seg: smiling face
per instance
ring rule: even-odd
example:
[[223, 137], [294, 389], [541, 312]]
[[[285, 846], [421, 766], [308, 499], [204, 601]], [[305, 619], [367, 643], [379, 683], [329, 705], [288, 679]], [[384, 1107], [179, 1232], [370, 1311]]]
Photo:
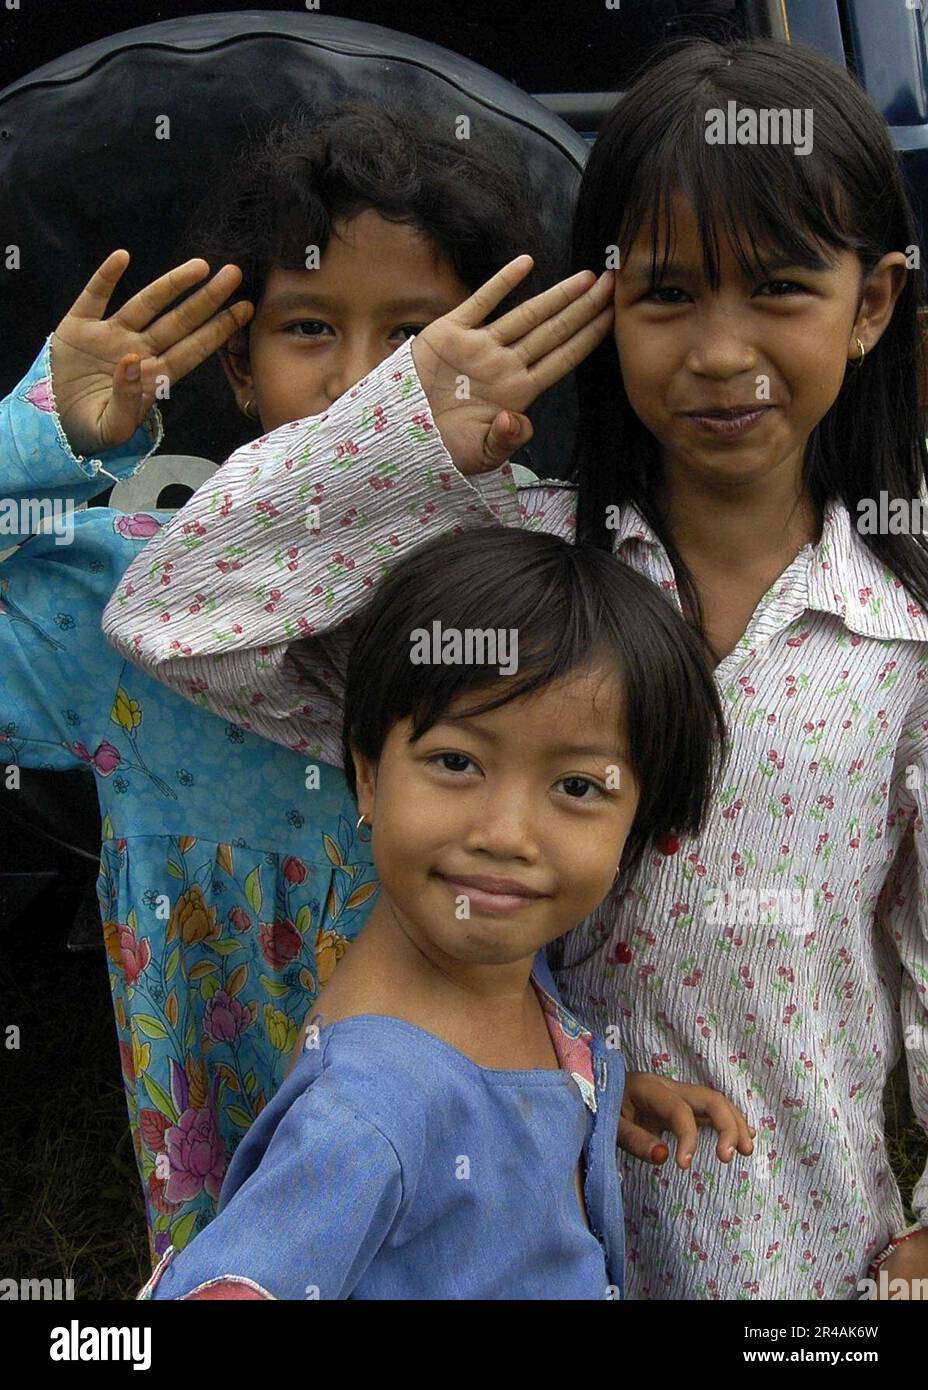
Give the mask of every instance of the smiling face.
[[240, 406], [253, 399], [264, 431], [323, 411], [394, 351], [408, 337], [461, 303], [470, 293], [432, 243], [413, 226], [389, 222], [371, 209], [336, 227], [316, 270], [271, 269], [249, 330], [247, 360], [242, 357], [244, 335], [230, 341], [234, 356], [222, 360]]
[[[356, 753], [359, 809], [372, 824], [372, 853], [384, 891], [373, 912], [390, 914], [412, 943], [435, 963], [500, 964], [523, 960], [585, 918], [609, 891], [638, 803], [638, 788], [621, 742], [625, 735], [620, 685], [613, 672], [599, 668], [569, 673], [560, 682], [462, 722], [448, 717], [478, 702], [471, 693], [416, 742], [410, 742], [411, 721], [405, 719], [391, 728], [376, 768]], [[468, 903], [469, 917], [457, 916], [462, 899]]]
[[[809, 435], [837, 398], [849, 361], [859, 355], [854, 339], [859, 334], [870, 351], [884, 328], [901, 285], [887, 267], [905, 260], [901, 255], [883, 257], [864, 300], [860, 261], [847, 251], [813, 269], [770, 261], [764, 278], [747, 278], [728, 241], [719, 237], [720, 285], [714, 290], [705, 277], [698, 227], [692, 207], [678, 195], [673, 202], [675, 239], [666, 275], [655, 289], [650, 288], [650, 229], [641, 230], [616, 278], [614, 335], [629, 401], [638, 416], [660, 444], [666, 476], [686, 474], [699, 484], [734, 486], [758, 482], [778, 471], [798, 480]], [[705, 412], [747, 408], [737, 419], [705, 418]], [[664, 229], [659, 227], [657, 274]]]

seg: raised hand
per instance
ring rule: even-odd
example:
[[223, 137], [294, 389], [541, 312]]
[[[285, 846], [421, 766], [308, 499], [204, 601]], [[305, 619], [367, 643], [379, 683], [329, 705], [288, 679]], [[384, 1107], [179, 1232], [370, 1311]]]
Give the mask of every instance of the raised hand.
[[209, 273], [209, 265], [200, 258], [189, 260], [147, 285], [108, 318], [103, 318], [113, 293], [129, 262], [128, 251], [114, 250], [99, 267], [52, 335], [51, 352], [54, 394], [59, 417], [72, 450], [80, 456], [93, 455], [129, 440], [154, 402], [157, 379], [164, 376], [172, 385], [207, 358], [254, 315], [254, 305], [243, 300], [225, 309], [221, 307], [241, 282], [241, 271], [234, 265], [223, 266], [209, 282], [173, 310], [169, 306]]
[[485, 326], [484, 319], [530, 273], [533, 258], [524, 254], [506, 265], [456, 309], [420, 330], [413, 343], [412, 355], [436, 425], [457, 469], [466, 475], [491, 471], [531, 438], [531, 425], [523, 413], [540, 394], [574, 369], [605, 338], [613, 319], [614, 274], [607, 271], [597, 279], [592, 271], [580, 271]]

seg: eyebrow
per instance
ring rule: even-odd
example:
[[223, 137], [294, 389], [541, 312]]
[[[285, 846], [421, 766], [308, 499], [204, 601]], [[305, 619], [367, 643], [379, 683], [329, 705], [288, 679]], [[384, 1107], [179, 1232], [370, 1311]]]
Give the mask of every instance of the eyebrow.
[[[264, 305], [267, 310], [285, 312], [304, 309], [335, 310], [343, 307], [344, 300], [341, 296], [300, 290], [280, 292], [269, 297]], [[392, 314], [423, 314], [427, 316], [436, 317], [446, 314], [452, 306], [450, 299], [426, 296], [418, 298], [401, 298], [385, 301], [376, 306], [377, 311]]]
[[[662, 276], [660, 265], [655, 264], [653, 277], [650, 264], [637, 259], [626, 265], [624, 274], [630, 282], [637, 284], [649, 284], [658, 282], [662, 279], [699, 280], [705, 276], [703, 266], [696, 267], [683, 263], [677, 264], [670, 262]], [[764, 272], [768, 274], [787, 269], [793, 269], [809, 271], [825, 271], [833, 268], [823, 256], [816, 254], [806, 263], [784, 256], [773, 257], [765, 263]]]
[[[617, 749], [600, 745], [573, 743], [562, 743], [547, 749], [546, 752], [552, 756], [593, 756], [624, 763], [628, 762]], [[486, 729], [466, 718], [455, 719], [451, 718], [444, 718], [437, 721], [433, 728], [438, 728], [444, 726], [464, 729], [477, 737], [492, 743], [498, 743], [501, 737], [492, 730]]]

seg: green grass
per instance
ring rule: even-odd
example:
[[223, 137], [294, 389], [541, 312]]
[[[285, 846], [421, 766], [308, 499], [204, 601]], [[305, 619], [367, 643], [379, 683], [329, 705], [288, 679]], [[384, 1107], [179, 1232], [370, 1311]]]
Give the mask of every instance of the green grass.
[[[74, 904], [46, 895], [14, 932], [5, 928], [0, 951], [0, 1039], [7, 1023], [20, 1025], [21, 1050], [0, 1050], [0, 1200], [5, 1208], [0, 1225], [0, 1278], [73, 1278], [78, 1300], [133, 1298], [150, 1273], [141, 1191], [129, 1135], [105, 960], [101, 951], [75, 955], [66, 951], [61, 921], [70, 922]], [[907, 1203], [926, 1160], [926, 1139], [914, 1120], [904, 1074], [898, 1069], [887, 1094], [888, 1150]], [[58, 918], [54, 933], [47, 925]]]

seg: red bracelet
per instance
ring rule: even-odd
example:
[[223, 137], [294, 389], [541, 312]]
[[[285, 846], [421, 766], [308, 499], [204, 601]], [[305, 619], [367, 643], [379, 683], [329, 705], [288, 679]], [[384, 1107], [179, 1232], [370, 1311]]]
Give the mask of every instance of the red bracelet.
[[919, 1227], [897, 1237], [893, 1237], [884, 1249], [874, 1259], [870, 1264], [868, 1272], [872, 1278], [879, 1269], [896, 1250], [902, 1244], [916, 1235], [920, 1234], [921, 1230], [927, 1228]]

